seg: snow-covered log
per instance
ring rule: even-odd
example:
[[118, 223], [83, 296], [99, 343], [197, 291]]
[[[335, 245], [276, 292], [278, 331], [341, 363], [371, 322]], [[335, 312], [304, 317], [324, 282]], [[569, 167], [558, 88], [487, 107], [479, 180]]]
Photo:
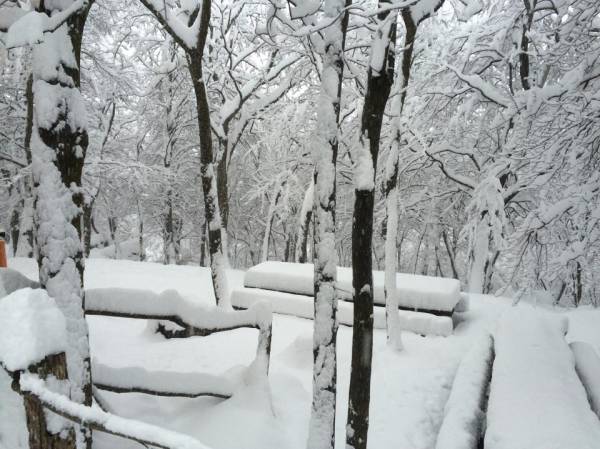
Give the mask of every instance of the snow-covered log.
[[272, 314], [268, 303], [258, 303], [248, 310], [240, 311], [227, 310], [218, 307], [210, 308], [185, 300], [175, 290], [167, 290], [160, 294], [149, 291], [132, 289], [108, 288], [86, 290], [86, 298], [85, 311], [86, 315], [98, 315], [141, 319], [160, 320], [169, 320], [183, 327], [191, 327], [195, 335], [205, 335], [241, 328], [255, 328], [259, 330], [258, 346], [256, 360], [267, 374], [269, 364], [272, 329]]
[[566, 319], [541, 311], [520, 307], [509, 310], [501, 318], [494, 336], [495, 344], [495, 356], [487, 415], [487, 426], [485, 438], [485, 449], [517, 449], [521, 448], [536, 449], [596, 449], [600, 440], [600, 422], [591, 409], [585, 391], [576, 373], [572, 354], [564, 338]]
[[[459, 280], [454, 279], [397, 273], [396, 278], [398, 301], [401, 308], [424, 311], [452, 313], [461, 299]], [[313, 295], [313, 264], [286, 263], [270, 261], [262, 263], [251, 268], [246, 272], [244, 279], [244, 287], [258, 288], [302, 295]], [[352, 300], [352, 268], [338, 267], [337, 274], [337, 286], [339, 297], [345, 300]], [[374, 297], [374, 304], [385, 305], [384, 285], [385, 281], [385, 273], [381, 271], [373, 271]]]
[[[257, 303], [267, 301], [271, 304], [273, 313], [301, 317], [299, 318], [314, 319], [314, 302], [313, 297], [306, 295], [301, 295], [254, 288], [239, 288], [232, 290], [232, 305], [236, 308], [248, 308]], [[401, 330], [429, 336], [451, 336], [453, 331], [453, 323], [451, 317], [437, 316], [432, 314], [405, 310], [398, 310], [400, 325]], [[353, 303], [344, 301], [338, 303], [337, 318], [340, 325], [353, 326]], [[386, 329], [385, 310], [381, 307], [374, 307], [374, 329]]]
[[488, 387], [490, 381], [494, 354], [492, 337], [487, 334], [476, 342], [461, 361], [455, 376], [450, 396], [444, 410], [444, 418], [436, 442], [436, 449], [475, 449], [479, 447], [482, 435]]
[[600, 417], [600, 356], [589, 343], [581, 342], [571, 342], [570, 347], [575, 359], [575, 367], [578, 375], [586, 390], [592, 410]]
[[95, 387], [99, 389], [119, 393], [140, 393], [158, 396], [173, 397], [186, 397], [193, 398], [203, 396], [212, 396], [227, 399], [233, 395], [233, 385], [228, 380], [221, 377], [203, 373], [187, 373], [156, 371], [149, 371], [140, 367], [133, 367], [117, 368], [92, 361], [92, 371]]

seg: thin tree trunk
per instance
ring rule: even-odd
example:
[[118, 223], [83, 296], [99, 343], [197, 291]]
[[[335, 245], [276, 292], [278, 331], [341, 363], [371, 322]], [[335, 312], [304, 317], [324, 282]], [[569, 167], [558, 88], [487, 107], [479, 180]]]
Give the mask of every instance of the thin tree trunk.
[[281, 195], [281, 185], [276, 194], [271, 202], [270, 202], [266, 220], [265, 232], [263, 238], [262, 250], [261, 255], [261, 262], [266, 262], [268, 259], [269, 247], [269, 243], [271, 238], [271, 234], [272, 224], [275, 212], [275, 208], [279, 199]]
[[[355, 175], [355, 197], [352, 234], [353, 297], [354, 309], [351, 370], [346, 435], [346, 448], [366, 449], [368, 436], [373, 333], [373, 289], [372, 252], [374, 185], [383, 115], [393, 81], [395, 56], [390, 44], [395, 40], [396, 20], [390, 16], [390, 10], [377, 14], [380, 26], [372, 46], [371, 62], [369, 66], [367, 86], [362, 114], [361, 128], [357, 152]], [[386, 7], [390, 2], [380, 0], [379, 7]]]
[[[337, 366], [336, 349], [338, 322], [337, 317], [338, 302], [336, 288], [337, 271], [336, 234], [336, 164], [339, 144], [338, 140], [340, 108], [343, 78], [343, 58], [348, 20], [348, 12], [344, 12], [339, 22], [323, 31], [324, 48], [317, 134], [317, 143], [319, 148], [314, 151], [313, 205], [314, 215], [314, 250], [313, 254], [314, 274], [314, 322], [313, 345], [313, 390], [311, 415], [307, 448], [312, 449], [333, 449], [335, 445], [335, 428], [337, 381]], [[324, 20], [335, 19], [351, 4], [351, 0], [326, 0], [323, 6], [325, 14]]]
[[298, 263], [306, 263], [308, 256], [308, 247], [310, 224], [312, 219], [313, 209], [314, 187], [314, 174], [311, 182], [306, 190], [302, 208], [300, 214], [300, 222], [298, 234], [296, 253]]
[[[208, 234], [209, 257], [214, 291], [217, 304], [223, 307], [230, 307], [230, 300], [228, 295], [225, 268], [227, 264], [222, 238], [222, 227], [218, 202], [216, 182], [213, 163], [212, 138], [210, 126], [210, 114], [203, 77], [202, 60], [202, 53], [194, 50], [190, 58], [189, 68], [196, 97], [198, 122], [200, 134], [200, 167]], [[208, 24], [210, 16], [210, 0], [204, 0], [201, 12], [204, 18], [200, 19]], [[201, 30], [209, 27], [201, 26]]]
[[442, 236], [448, 255], [448, 256], [453, 274], [454, 279], [459, 279], [459, 276], [456, 268], [454, 251], [451, 248], [449, 243], [447, 234], [445, 228], [442, 232]]
[[385, 194], [386, 198], [386, 223], [385, 264], [385, 283], [384, 287], [386, 306], [387, 343], [398, 350], [402, 348], [400, 325], [398, 313], [398, 304], [396, 280], [396, 273], [398, 226], [398, 188], [399, 162], [401, 139], [401, 118], [404, 107], [412, 62], [412, 56], [417, 28], [412, 19], [410, 12], [403, 10], [402, 15], [406, 31], [398, 76], [396, 85], [399, 90], [399, 105], [396, 119], [394, 124], [395, 134], [386, 170]]

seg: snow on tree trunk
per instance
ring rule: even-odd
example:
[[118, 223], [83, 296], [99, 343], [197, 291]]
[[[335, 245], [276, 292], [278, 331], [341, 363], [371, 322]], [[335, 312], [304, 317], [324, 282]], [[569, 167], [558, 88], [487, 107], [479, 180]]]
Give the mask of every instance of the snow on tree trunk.
[[468, 230], [470, 234], [469, 249], [469, 269], [467, 291], [471, 293], [485, 293], [491, 282], [491, 271], [496, 260], [497, 256], [491, 256], [492, 252], [496, 251], [503, 246], [503, 231], [506, 218], [501, 184], [498, 178], [492, 173], [488, 173], [478, 185], [473, 193], [473, 197], [468, 207], [468, 212], [472, 217]]
[[[397, 350], [401, 350], [403, 347], [401, 337], [400, 320], [398, 312], [398, 303], [396, 279], [397, 263], [398, 208], [398, 190], [397, 186], [398, 166], [398, 152], [394, 144], [394, 148], [391, 152], [388, 168], [391, 172], [386, 189], [386, 225], [385, 248], [385, 273], [384, 288], [386, 312], [386, 319], [387, 341], [390, 346]], [[389, 184], [393, 181], [393, 185]]]
[[337, 268], [336, 237], [336, 163], [339, 143], [338, 138], [340, 109], [343, 75], [343, 56], [348, 18], [348, 13], [340, 15], [346, 6], [350, 5], [350, 1], [342, 0], [326, 0], [323, 6], [324, 20], [334, 20], [340, 16], [340, 20], [323, 31], [322, 52], [323, 62], [318, 110], [317, 138], [313, 148], [314, 170], [313, 182], [308, 190], [313, 190], [314, 230], [314, 323], [313, 346], [313, 392], [309, 434], [307, 445], [308, 449], [333, 449], [335, 445], [335, 427], [337, 380], [336, 344], [338, 326], [337, 315], [338, 303], [336, 289]]
[[[227, 308], [231, 306], [227, 287], [225, 269], [227, 265], [226, 253], [222, 239], [222, 230], [213, 160], [212, 139], [210, 124], [210, 114], [202, 72], [201, 54], [197, 54], [192, 57], [189, 66], [197, 102], [198, 121], [200, 133], [200, 167], [205, 209], [205, 216], [207, 223], [210, 264], [215, 297], [218, 305]], [[202, 9], [202, 13], [205, 13], [205, 4]], [[210, 15], [210, 1], [209, 3], [208, 11]]]
[[[362, 114], [360, 135], [354, 158], [355, 164], [354, 172], [355, 198], [353, 217], [352, 238], [353, 297], [354, 307], [351, 369], [346, 437], [346, 448], [366, 449], [368, 435], [373, 335], [373, 287], [372, 256], [373, 214], [375, 194], [374, 185], [383, 115], [393, 82], [395, 57], [392, 43], [395, 41], [396, 27], [396, 20], [389, 10], [385, 10], [377, 15], [379, 26], [372, 43], [368, 74], [367, 87]], [[379, 8], [385, 8], [389, 3], [385, 1], [379, 1]]]
[[[43, 42], [35, 46], [33, 53], [33, 86], [34, 108], [32, 143], [32, 168], [35, 190], [35, 219], [40, 283], [56, 301], [66, 319], [70, 345], [67, 355], [67, 363], [70, 385], [70, 397], [75, 401], [91, 406], [92, 400], [88, 332], [83, 310], [84, 293], [83, 288], [84, 259], [80, 232], [83, 197], [81, 186], [81, 175], [88, 142], [84, 103], [79, 88], [79, 55], [83, 30], [90, 3], [86, 4], [54, 31], [45, 33]], [[91, 448], [92, 439], [90, 430], [82, 427], [77, 433], [77, 446]], [[47, 3], [39, 6], [39, 12], [52, 17], [65, 3]], [[73, 2], [66, 2], [68, 8]]]
[[386, 227], [385, 246], [385, 283], [384, 288], [386, 308], [387, 343], [398, 350], [402, 349], [396, 281], [397, 261], [398, 215], [398, 176], [401, 139], [401, 118], [404, 107], [412, 62], [412, 57], [417, 27], [413, 21], [410, 11], [405, 9], [401, 11], [406, 31], [396, 83], [396, 88], [399, 94], [396, 109], [398, 114], [394, 121], [394, 139], [386, 167], [385, 178]]

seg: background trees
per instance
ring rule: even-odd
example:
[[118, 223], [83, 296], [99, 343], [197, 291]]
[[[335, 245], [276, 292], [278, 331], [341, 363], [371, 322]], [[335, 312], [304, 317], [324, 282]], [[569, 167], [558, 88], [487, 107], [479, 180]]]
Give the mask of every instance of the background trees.
[[[390, 152], [397, 151], [399, 212], [396, 244], [400, 271], [457, 277], [472, 291], [533, 293], [569, 304], [597, 301], [597, 185], [594, 169], [597, 163], [598, 5], [588, 0], [556, 2], [448, 2], [431, 19], [419, 25], [402, 115], [396, 125], [398, 91], [393, 90], [382, 122], [380, 152], [376, 179], [381, 180]], [[208, 263], [208, 237], [202, 197], [195, 190], [200, 143], [194, 98], [189, 97], [188, 57], [140, 2], [103, 0], [91, 7], [81, 50], [81, 89], [90, 124], [88, 150], [83, 172], [84, 247], [92, 256], [142, 258], [169, 263]], [[223, 211], [223, 228], [227, 230], [230, 265], [246, 268], [264, 258], [290, 260], [312, 254], [312, 225], [302, 207], [313, 169], [310, 156], [318, 123], [316, 103], [323, 61], [313, 44], [320, 32], [308, 18], [292, 18], [294, 5], [266, 2], [255, 4], [221, 1], [212, 2], [203, 70], [211, 121], [210, 136], [217, 179], [217, 201]], [[2, 219], [14, 252], [33, 255], [34, 245], [31, 231], [33, 205], [27, 137], [29, 62], [33, 54], [23, 46], [9, 50], [2, 44], [0, 107], [5, 118], [0, 125], [2, 177]], [[340, 120], [341, 130], [337, 163], [336, 249], [340, 265], [351, 264], [352, 171], [357, 159], [352, 150], [358, 138], [372, 35], [377, 30], [376, 2], [360, 2], [350, 8]], [[384, 184], [375, 182], [372, 265], [383, 270], [387, 227]], [[394, 53], [401, 56], [405, 33], [400, 23]], [[2, 3], [2, 11], [19, 10], [13, 1]], [[398, 126], [403, 130], [397, 144], [393, 144]]]

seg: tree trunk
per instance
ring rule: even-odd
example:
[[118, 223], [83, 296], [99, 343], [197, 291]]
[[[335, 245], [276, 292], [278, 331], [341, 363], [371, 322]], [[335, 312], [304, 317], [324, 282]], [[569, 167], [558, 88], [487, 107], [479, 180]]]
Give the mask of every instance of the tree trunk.
[[[20, 373], [13, 373], [13, 381], [12, 386], [13, 390], [22, 395], [23, 399], [28, 433], [29, 449], [76, 449], [76, 444], [75, 433], [71, 427], [60, 434], [52, 433], [48, 430], [46, 412], [39, 399], [35, 396], [26, 392], [21, 392], [19, 385], [19, 381]], [[33, 366], [29, 367], [28, 371], [36, 374], [45, 380], [49, 375], [58, 380], [63, 380], [68, 379], [66, 357], [64, 353], [47, 356], [44, 360]]]
[[89, 257], [91, 249], [92, 222], [93, 205], [95, 198], [89, 198], [84, 201], [82, 210], [83, 230], [83, 241], [84, 255], [86, 258]]
[[[311, 415], [307, 448], [312, 449], [333, 449], [335, 445], [335, 428], [337, 381], [337, 366], [336, 347], [338, 323], [337, 318], [338, 302], [336, 288], [337, 271], [336, 232], [336, 165], [338, 150], [339, 121], [344, 65], [343, 60], [346, 32], [348, 25], [348, 13], [344, 12], [339, 23], [323, 31], [324, 48], [317, 134], [317, 149], [313, 151], [314, 163], [313, 193], [314, 225], [314, 322], [313, 345], [313, 390]], [[326, 0], [323, 6], [326, 20], [335, 19], [351, 4], [351, 0]]]
[[227, 152], [228, 148], [228, 142], [225, 140], [219, 142], [221, 157], [217, 164], [217, 190], [222, 223], [223, 230], [226, 232], [228, 227], [229, 210], [228, 191], [228, 156]]
[[405, 102], [412, 63], [412, 56], [417, 28], [409, 11], [403, 10], [402, 15], [406, 31], [398, 76], [396, 83], [400, 95], [397, 110], [397, 116], [394, 125], [395, 134], [386, 169], [386, 176], [384, 192], [386, 199], [386, 223], [385, 262], [385, 280], [384, 289], [386, 308], [386, 317], [387, 339], [388, 344], [397, 349], [402, 349], [396, 280], [396, 273], [398, 226], [398, 189], [399, 161], [401, 141], [401, 118]]
[[[366, 449], [368, 435], [373, 332], [373, 293], [372, 250], [374, 191], [375, 174], [379, 149], [380, 135], [384, 112], [393, 81], [395, 56], [390, 44], [395, 40], [396, 22], [388, 10], [377, 15], [380, 26], [372, 45], [372, 52], [384, 52], [376, 57], [372, 54], [362, 115], [359, 145], [357, 152], [355, 174], [355, 197], [352, 234], [353, 297], [354, 309], [351, 370], [346, 435], [346, 448]], [[386, 7], [390, 2], [380, 0], [379, 7]]]
[[314, 176], [306, 191], [300, 215], [300, 223], [298, 233], [296, 253], [298, 263], [306, 263], [308, 255], [308, 246], [310, 225], [312, 217], [313, 209], [314, 185]]
[[[212, 278], [216, 301], [219, 306], [230, 307], [230, 300], [228, 296], [225, 269], [227, 264], [222, 239], [222, 227], [219, 208], [215, 175], [213, 164], [212, 138], [210, 124], [210, 114], [203, 77], [202, 62], [202, 53], [197, 50], [190, 55], [189, 67], [196, 98], [197, 111], [200, 139], [200, 167], [205, 209], [205, 217], [207, 222], [209, 254]], [[208, 22], [210, 18], [210, 1], [204, 0], [201, 10], [202, 20]], [[201, 25], [201, 29], [208, 28]]]
[[[33, 189], [33, 181], [30, 174], [26, 174], [23, 179], [23, 208], [19, 225], [20, 237], [21, 246], [17, 248], [15, 254], [30, 258], [34, 256], [34, 233], [33, 210], [34, 206]], [[33, 129], [34, 100], [33, 95], [33, 74], [30, 74], [27, 81], [26, 86], [27, 113], [26, 118], [26, 129], [24, 143], [27, 164], [31, 166], [32, 161], [31, 144]]]
[[[65, 316], [72, 346], [67, 354], [67, 362], [70, 379], [71, 399], [91, 406], [92, 398], [88, 338], [88, 333], [83, 310], [84, 295], [83, 284], [84, 266], [81, 213], [83, 202], [81, 183], [83, 165], [88, 144], [83, 99], [80, 92], [80, 55], [82, 35], [88, 12], [92, 2], [90, 1], [70, 17], [67, 22], [52, 32], [44, 33], [44, 41], [33, 48], [33, 85], [34, 111], [32, 143], [32, 170], [35, 188], [35, 219], [40, 283], [56, 301]], [[68, 7], [73, 2], [41, 2], [37, 7], [38, 12], [51, 16], [63, 7]], [[81, 426], [77, 435], [78, 447], [92, 448], [91, 430]], [[49, 111], [39, 105], [50, 105], [56, 106]]]
[[261, 255], [261, 262], [266, 262], [268, 259], [269, 247], [269, 243], [271, 236], [271, 232], [272, 224], [275, 212], [275, 208], [279, 199], [281, 195], [281, 190], [282, 186], [279, 186], [278, 190], [272, 201], [270, 202], [266, 220], [265, 231], [263, 238], [263, 241]]

